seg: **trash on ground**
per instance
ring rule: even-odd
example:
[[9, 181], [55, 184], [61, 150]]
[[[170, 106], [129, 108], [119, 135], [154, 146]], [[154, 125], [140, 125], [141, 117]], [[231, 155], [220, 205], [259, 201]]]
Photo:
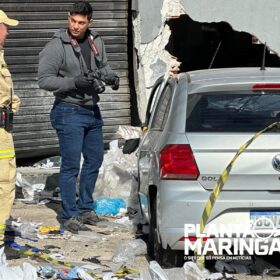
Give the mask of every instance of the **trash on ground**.
[[102, 215], [107, 215], [114, 216], [120, 214], [121, 207], [122, 208], [126, 208], [126, 203], [124, 199], [120, 198], [96, 198], [94, 202], [94, 209], [97, 214]]
[[137, 159], [135, 154], [124, 155], [119, 147], [111, 150], [107, 151], [104, 156], [104, 160], [100, 170], [94, 193], [95, 198], [101, 197], [112, 198], [122, 198], [127, 201], [130, 194], [131, 182], [131, 178], [132, 174], [137, 174]]
[[125, 277], [129, 276], [133, 275], [138, 277], [139, 273], [139, 271], [133, 268], [130, 268], [124, 265], [123, 265], [118, 269], [117, 273], [116, 271], [112, 276], [114, 277], [121, 278], [127, 278]]
[[46, 278], [48, 279], [53, 277], [55, 276], [57, 272], [53, 267], [49, 266], [41, 266], [37, 267], [37, 272], [41, 278], [45, 279]]
[[40, 232], [38, 233], [45, 234], [51, 233], [50, 234], [54, 233], [54, 230], [57, 234], [57, 232], [61, 233], [60, 228], [60, 226], [39, 226], [38, 231]]
[[184, 274], [184, 268], [182, 267], [178, 267], [174, 268], [164, 269], [164, 271], [166, 274], [168, 278], [168, 279], [173, 280], [183, 280], [185, 279]]
[[[159, 262], [153, 261], [151, 261], [149, 265], [149, 269], [151, 276], [152, 279], [155, 280], [169, 280], [168, 276], [158, 263]], [[191, 279], [187, 278], [186, 279], [190, 280], [194, 280], [196, 279]]]
[[97, 258], [100, 256], [96, 256], [96, 257], [87, 258], [83, 258], [82, 261], [89, 262], [96, 264], [101, 264], [101, 261]]
[[27, 263], [23, 263], [23, 267], [22, 269], [18, 266], [13, 267], [9, 267], [7, 263], [6, 258], [4, 251], [4, 247], [0, 249], [0, 274], [1, 280], [35, 280], [37, 279], [37, 275], [36, 268], [31, 265], [32, 264]]
[[22, 189], [22, 192], [24, 199], [21, 199], [22, 202], [31, 204], [35, 204], [39, 203], [40, 195], [40, 193], [44, 190], [45, 186], [44, 184], [32, 184], [25, 179], [20, 172], [17, 172], [16, 177], [16, 185]]
[[141, 255], [145, 255], [147, 251], [147, 246], [145, 242], [141, 239], [136, 239], [132, 240], [126, 240], [122, 241], [116, 250], [112, 258], [113, 263], [118, 263], [133, 264], [135, 257]]
[[211, 280], [226, 279], [234, 279], [234, 277], [230, 274], [226, 273], [225, 271], [221, 273], [210, 273], [205, 267], [201, 268], [195, 263], [190, 261], [185, 263], [183, 267], [184, 269], [185, 279], [192, 280], [202, 280], [207, 279]]
[[262, 276], [271, 274], [270, 276], [272, 276], [272, 274], [279, 274], [278, 276], [280, 276], [280, 271], [277, 267], [261, 258], [256, 256], [252, 258], [247, 260], [234, 260], [222, 261], [220, 260], [216, 261], [215, 266], [214, 266], [217, 271], [221, 272], [225, 272], [237, 274], [254, 275], [262, 275]]
[[59, 156], [54, 156], [52, 157], [46, 158], [37, 162], [34, 164], [33, 165], [34, 167], [47, 168], [47, 169], [54, 168], [60, 168], [61, 162], [61, 157]]
[[75, 241], [90, 242], [98, 242], [104, 240], [106, 240], [106, 238], [102, 235], [96, 232], [92, 231], [79, 231], [78, 234], [73, 234], [71, 238], [71, 241]]
[[131, 220], [129, 219], [130, 218], [126, 216], [115, 220], [114, 219], [114, 223], [116, 223], [124, 226], [133, 228], [133, 224]]
[[38, 224], [32, 223], [28, 222], [30, 223], [23, 223], [13, 230], [15, 230], [15, 232], [19, 232], [21, 237], [26, 238], [37, 238], [38, 228]]
[[49, 254], [49, 256], [50, 258], [60, 260], [65, 258], [65, 256], [59, 253], [53, 253]]

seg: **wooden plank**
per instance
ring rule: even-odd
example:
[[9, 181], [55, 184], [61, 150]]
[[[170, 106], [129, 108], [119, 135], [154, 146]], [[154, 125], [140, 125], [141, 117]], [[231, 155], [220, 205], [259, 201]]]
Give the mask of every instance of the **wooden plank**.
[[16, 135], [21, 132], [32, 131], [36, 131], [37, 134], [39, 132], [37, 131], [42, 131], [42, 129], [45, 130], [49, 130], [53, 129], [51, 124], [50, 122], [46, 120], [47, 121], [43, 123], [39, 123], [23, 124], [15, 124], [14, 127], [14, 131], [13, 129], [14, 135]]
[[[46, 114], [49, 113], [52, 107], [52, 104], [48, 105], [50, 106], [34, 106], [31, 108], [21, 108], [20, 111], [21, 116], [24, 116], [25, 119], [26, 115], [30, 115], [34, 116], [34, 120], [35, 119], [42, 114]], [[127, 108], [123, 109], [111, 109], [107, 111], [102, 110], [102, 116], [105, 117], [118, 117], [129, 116], [130, 114], [130, 108]]]
[[[7, 39], [5, 43], [5, 47], [8, 48], [13, 48], [32, 47], [38, 47], [42, 48], [51, 40], [48, 38], [33, 38], [31, 41], [30, 38], [23, 38], [19, 39], [18, 38], [14, 39]], [[127, 37], [125, 36], [102, 36], [102, 38], [105, 44], [105, 46], [112, 44], [126, 44], [127, 42]], [[110, 53], [107, 55], [111, 55]]]
[[102, 111], [103, 112], [109, 110], [120, 109], [118, 110], [125, 109], [130, 109], [130, 102], [102, 102], [104, 103], [99, 103], [99, 106]]
[[[23, 2], [20, 6], [20, 3], [7, 3], [6, 1], [1, 3], [1, 9], [3, 9], [8, 14], [10, 12], [42, 12], [46, 11], [50, 12], [69, 11], [73, 3], [53, 3], [50, 5], [47, 3], [33, 3], [32, 5], [24, 3]], [[104, 3], [102, 3], [103, 1], [101, 2], [91, 2], [93, 10], [94, 11], [104, 11], [109, 10], [113, 11], [126, 10], [128, 9], [128, 5], [126, 2], [116, 1], [112, 2], [112, 1]]]
[[[28, 39], [37, 38], [51, 38], [55, 32], [60, 28], [58, 27], [57, 27], [53, 29], [43, 29], [23, 30], [16, 30], [10, 29], [9, 33], [10, 33], [8, 38], [7, 40], [15, 38], [19, 39], [20, 38], [30, 38]], [[127, 36], [128, 33], [127, 28], [99, 28], [94, 28], [94, 30], [100, 34], [102, 36]]]
[[[54, 3], [58, 4], [59, 3], [63, 4], [67, 3], [71, 4], [69, 5], [73, 4], [73, 0], [0, 0], [0, 4], [2, 5], [2, 3], [15, 3], [27, 5], [34, 4], [46, 3], [50, 4]], [[92, 1], [89, 1], [91, 4], [99, 2], [103, 3], [104, 2], [127, 2], [127, 0], [96, 0]]]
[[37, 156], [44, 157], [48, 157], [54, 155], [58, 155], [59, 153], [59, 151], [58, 144], [54, 145], [45, 145], [36, 147], [20, 148], [16, 149], [16, 155], [17, 159], [24, 158], [39, 157]]
[[[52, 107], [52, 103], [45, 102], [45, 104], [43, 104], [44, 102], [42, 101], [40, 105], [30, 104], [30, 106], [22, 106], [20, 109], [19, 113], [22, 115], [27, 115], [34, 114], [34, 115], [42, 113], [42, 114], [47, 113], [49, 112]], [[130, 102], [101, 102], [103, 103], [99, 103], [100, 108], [102, 111], [115, 110], [130, 109]]]
[[28, 107], [30, 108], [31, 111], [31, 106], [37, 106], [42, 105], [40, 106], [46, 105], [48, 106], [53, 103], [54, 99], [54, 97], [52, 96], [48, 97], [44, 97], [38, 98], [40, 97], [28, 98], [21, 98], [21, 107], [19, 108]]
[[[37, 75], [38, 74], [30, 76], [32, 75], [27, 76], [27, 78], [25, 77], [26, 73], [22, 73], [23, 76], [13, 74], [14, 87], [16, 89], [32, 89], [39, 88], [37, 80]], [[128, 83], [128, 73], [126, 69], [124, 70], [117, 69], [116, 72], [119, 76], [121, 79], [121, 85], [123, 84], [127, 85]]]
[[[50, 21], [21, 21], [19, 25], [15, 27], [13, 27], [13, 30], [19, 30], [26, 29], [24, 30], [41, 29], [58, 29], [63, 28], [61, 29], [66, 29], [68, 25], [67, 21], [63, 20], [59, 21], [60, 20], [52, 20]], [[127, 27], [127, 20], [125, 19], [117, 19], [113, 20], [109, 19], [105, 21], [97, 19], [98, 20], [94, 20], [92, 27], [93, 28], [112, 28], [123, 27]]]
[[39, 146], [44, 146], [57, 144], [58, 147], [58, 142], [57, 138], [45, 138], [39, 139], [41, 138], [37, 139], [39, 140], [33, 141], [32, 145], [30, 145], [30, 140], [19, 140], [15, 141], [16, 154], [18, 155], [18, 148], [25, 148], [32, 149]]
[[40, 139], [45, 138], [57, 138], [56, 131], [52, 129], [53, 130], [43, 130], [28, 132], [16, 133], [15, 132], [13, 137], [15, 141], [22, 140], [32, 139], [36, 139], [38, 138], [38, 134], [40, 134]]
[[[52, 96], [41, 96], [41, 98], [37, 98], [40, 96], [32, 97], [22, 97], [22, 94], [20, 98], [21, 100], [21, 107], [27, 107], [34, 106], [42, 104], [42, 105], [47, 104], [53, 103], [54, 99], [54, 97]], [[130, 96], [127, 92], [127, 94], [117, 94], [113, 95], [109, 94], [104, 94], [100, 95], [100, 103], [109, 102], [129, 102], [130, 100]]]
[[48, 112], [44, 114], [43, 113], [39, 115], [35, 116], [31, 115], [25, 115], [24, 117], [18, 113], [16, 113], [14, 117], [15, 125], [15, 126], [20, 125], [28, 124], [26, 125], [28, 125], [32, 123], [36, 123], [49, 122], [49, 112]]
[[[7, 47], [6, 49], [5, 47], [5, 55], [7, 58], [8, 60], [9, 56], [22, 56], [23, 54], [27, 56], [32, 55], [37, 56], [39, 53], [43, 48], [42, 46], [41, 48], [35, 47], [28, 47], [24, 48], [24, 50], [20, 48], [11, 47]], [[120, 44], [116, 45], [107, 45], [106, 48], [107, 53], [119, 53], [121, 52], [126, 53], [127, 51], [127, 45], [125, 44]]]
[[[34, 73], [37, 75], [38, 66], [37, 64], [31, 65], [33, 64], [26, 65], [22, 65], [15, 65], [9, 66], [9, 68], [12, 74], [15, 73]], [[116, 71], [122, 69], [120, 70], [126, 69], [127, 71], [128, 67], [128, 62], [122, 61], [124, 62], [116, 62], [112, 61], [110, 63], [112, 70]]]
[[[13, 66], [20, 64], [38, 64], [38, 57], [36, 56], [30, 56], [26, 55], [28, 56], [10, 56], [6, 58], [6, 61], [8, 65], [15, 65]], [[115, 61], [121, 61], [121, 62], [129, 60], [126, 53], [120, 53], [112, 54], [114, 53], [109, 53], [107, 57], [108, 57], [108, 59], [109, 63]]]
[[[34, 139], [38, 138], [38, 134], [39, 132], [40, 136], [41, 139], [46, 138], [56, 138], [57, 136], [56, 131], [49, 125], [45, 125], [43, 128], [41, 125], [41, 128], [37, 126], [33, 127], [33, 129], [28, 129], [28, 132], [21, 130], [16, 130], [14, 131], [14, 135], [13, 137], [15, 141], [23, 140]], [[118, 129], [118, 125], [116, 125], [112, 126], [108, 125], [103, 127], [103, 132], [104, 134], [111, 133], [116, 133]]]
[[[49, 138], [40, 138], [35, 141], [32, 142], [32, 145], [30, 145], [30, 139], [20, 139], [15, 141], [16, 154], [18, 152], [18, 148], [25, 148], [27, 147], [34, 148], [37, 146], [53, 145], [57, 143], [58, 143], [57, 137], [51, 137]], [[107, 140], [113, 139], [114, 137], [117, 138], [116, 135], [117, 137], [116, 133], [103, 133], [104, 139]], [[37, 136], [36, 138], [38, 138]]]
[[[48, 12], [31, 12], [33, 13], [27, 12], [20, 12], [22, 13], [14, 12], [9, 12], [9, 17], [19, 20], [21, 25], [21, 21], [38, 20], [44, 20], [42, 21], [51, 20], [63, 20], [67, 21], [68, 17], [68, 12], [66, 11], [54, 13]], [[127, 19], [128, 15], [127, 11], [114, 11], [116, 12], [108, 11], [94, 11], [93, 14], [93, 19], [106, 19], [104, 20], [111, 19]]]
[[[18, 134], [17, 133], [29, 131], [29, 132], [33, 131], [52, 130], [53, 130], [51, 123], [49, 121], [49, 115], [47, 115], [43, 122], [34, 123], [26, 124], [25, 122], [23, 123], [16, 123], [14, 126], [14, 131], [13, 129], [14, 134]], [[112, 126], [117, 127], [120, 125], [129, 125], [130, 123], [130, 118], [128, 117], [124, 118], [117, 118], [119, 119], [105, 118], [103, 119], [104, 125], [105, 126]]]

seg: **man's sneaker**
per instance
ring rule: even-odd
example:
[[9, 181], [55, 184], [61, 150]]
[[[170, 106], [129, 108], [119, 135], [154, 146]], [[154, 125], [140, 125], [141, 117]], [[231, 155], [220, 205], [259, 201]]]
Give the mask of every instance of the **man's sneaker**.
[[72, 233], [77, 234], [79, 230], [80, 231], [91, 231], [91, 229], [84, 225], [80, 218], [81, 217], [72, 217], [63, 221], [63, 229]]
[[94, 225], [102, 220], [97, 216], [97, 215], [95, 211], [88, 211], [90, 212], [85, 212], [81, 214], [80, 214], [79, 218], [80, 216], [81, 221], [85, 224]]

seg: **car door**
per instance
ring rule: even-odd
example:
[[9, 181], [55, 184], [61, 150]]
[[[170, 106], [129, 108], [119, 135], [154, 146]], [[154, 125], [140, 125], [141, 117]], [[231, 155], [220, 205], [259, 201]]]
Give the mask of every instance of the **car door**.
[[151, 170], [157, 169], [155, 165], [156, 160], [155, 159], [156, 156], [155, 147], [159, 138], [160, 138], [165, 125], [170, 107], [171, 101], [172, 92], [174, 87], [174, 79], [169, 78], [165, 79], [162, 78], [154, 87], [151, 93], [147, 108], [145, 126], [147, 127], [146, 132], [141, 141], [138, 152], [138, 160], [139, 182], [139, 192], [146, 196], [148, 192], [148, 186], [152, 183], [150, 182], [151, 174]]

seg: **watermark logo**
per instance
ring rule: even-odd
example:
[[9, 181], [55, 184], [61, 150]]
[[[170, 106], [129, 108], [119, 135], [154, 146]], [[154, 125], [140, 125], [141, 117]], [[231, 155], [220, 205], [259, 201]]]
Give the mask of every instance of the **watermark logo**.
[[272, 219], [265, 217], [258, 217], [258, 218], [250, 221], [247, 226], [239, 224], [221, 224], [217, 225], [213, 224], [208, 225], [205, 233], [200, 233], [200, 224], [185, 224], [185, 255], [190, 255], [193, 251], [198, 256], [202, 255], [207, 256], [211, 255], [213, 260], [216, 256], [220, 256], [224, 255], [231, 256], [265, 255], [271, 255], [276, 252], [280, 252], [280, 238], [275, 238], [280, 236], [279, 231]]

